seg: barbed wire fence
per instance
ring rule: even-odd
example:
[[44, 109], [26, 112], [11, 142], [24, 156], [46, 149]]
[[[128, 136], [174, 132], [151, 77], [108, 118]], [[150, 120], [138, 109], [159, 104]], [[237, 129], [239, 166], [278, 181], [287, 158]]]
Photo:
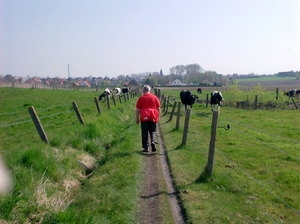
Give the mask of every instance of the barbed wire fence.
[[[253, 196], [255, 194], [259, 196], [260, 192], [264, 192], [274, 197], [280, 202], [287, 208], [294, 212], [300, 221], [300, 212], [294, 207], [284, 198], [281, 197], [276, 194], [273, 187], [268, 186], [264, 184], [255, 177], [246, 171], [240, 164], [243, 164], [243, 161], [235, 161], [227, 156], [220, 150], [218, 150], [213, 144], [209, 150], [215, 151], [219, 161], [221, 159], [234, 167], [234, 169], [254, 183], [259, 187], [260, 191], [258, 192], [252, 192]], [[269, 133], [264, 130], [259, 129], [248, 125], [243, 124], [231, 119], [225, 118], [228, 122], [233, 124], [233, 129], [230, 125], [230, 130], [240, 135], [245, 135], [247, 138], [257, 142], [258, 144], [263, 145], [285, 155], [286, 156], [295, 160], [299, 162], [300, 160], [299, 156], [298, 156], [280, 148], [272, 143], [265, 142], [261, 140], [256, 138], [252, 135], [247, 133], [246, 131], [242, 131], [241, 128], [234, 128], [237, 126], [241, 126], [249, 131], [249, 129], [269, 136], [272, 138], [276, 138], [291, 143], [300, 147], [300, 142], [291, 140], [276, 134]], [[173, 116], [177, 116], [176, 122], [176, 130], [178, 130], [180, 119], [184, 117], [185, 121], [183, 124], [183, 136], [182, 145], [186, 145], [188, 130], [189, 121], [189, 117], [191, 113], [190, 109], [183, 111], [184, 110], [180, 104], [180, 102], [177, 102], [173, 97], [169, 97], [162, 94], [160, 99], [162, 103], [162, 110], [165, 115], [169, 116], [168, 122], [172, 121]], [[246, 193], [241, 185], [237, 180], [225, 174], [226, 178], [242, 192], [245, 197], [249, 197], [249, 192]], [[207, 142], [210, 139], [215, 139], [215, 133], [210, 135], [207, 133], [197, 133], [197, 137]], [[261, 213], [274, 223], [278, 222], [267, 210], [264, 206], [262, 206]], [[253, 208], [257, 208], [257, 203], [263, 204], [263, 202], [258, 201], [254, 201], [250, 203]], [[204, 149], [199, 152], [206, 157], [209, 157], [209, 153]], [[215, 116], [215, 123], [212, 118], [212, 127], [217, 125], [217, 119]], [[214, 158], [213, 157], [208, 161], [213, 162]], [[170, 113], [168, 107], [172, 108]], [[213, 111], [211, 115], [216, 115]], [[175, 110], [178, 105], [177, 113]], [[207, 100], [203, 102], [207, 104]], [[229, 129], [229, 124], [226, 128]], [[256, 110], [258, 107], [256, 105]], [[256, 100], [257, 103], [257, 97]]]

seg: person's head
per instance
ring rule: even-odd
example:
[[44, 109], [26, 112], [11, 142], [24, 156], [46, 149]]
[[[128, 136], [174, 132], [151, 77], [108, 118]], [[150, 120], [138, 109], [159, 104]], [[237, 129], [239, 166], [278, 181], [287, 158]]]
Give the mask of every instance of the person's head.
[[144, 85], [143, 90], [144, 93], [150, 92], [151, 91], [151, 87], [148, 85]]

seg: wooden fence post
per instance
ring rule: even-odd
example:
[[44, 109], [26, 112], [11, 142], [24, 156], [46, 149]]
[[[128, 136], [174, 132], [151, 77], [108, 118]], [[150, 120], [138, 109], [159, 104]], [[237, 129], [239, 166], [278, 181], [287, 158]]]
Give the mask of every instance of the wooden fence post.
[[115, 99], [113, 94], [112, 93], [112, 97], [114, 105], [116, 106], [116, 104]]
[[172, 110], [172, 111], [170, 115], [170, 117], [168, 121], [169, 122], [172, 120], [173, 116], [177, 103], [175, 100]]
[[256, 94], [255, 97], [254, 106], [255, 110], [256, 110], [258, 106], [258, 96]]
[[207, 93], [206, 100], [206, 109], [208, 107], [209, 95]]
[[213, 167], [214, 153], [215, 148], [216, 132], [217, 127], [218, 113], [219, 115], [218, 111], [213, 111], [212, 125], [211, 128], [211, 136], [209, 148], [208, 157], [208, 161], [205, 169], [205, 173], [209, 176], [211, 176]]
[[177, 115], [176, 124], [176, 128], [174, 129], [178, 130], [179, 129], [180, 117], [181, 102], [178, 102], [178, 108]]
[[163, 102], [163, 112], [165, 112], [166, 106], [166, 97], [164, 97]]
[[294, 100], [293, 98], [292, 101], [296, 109], [298, 109], [297, 105]]
[[169, 97], [170, 99], [169, 95], [166, 100], [166, 109], [165, 113], [168, 114], [169, 102]]
[[47, 136], [39, 119], [35, 111], [33, 106], [32, 106], [28, 108], [28, 110], [30, 114], [35, 126], [42, 141], [46, 142], [48, 145], [49, 143]]
[[72, 104], [78, 118], [80, 122], [80, 123], [84, 125], [84, 121], [81, 115], [77, 105], [76, 102], [73, 102]]
[[108, 109], [110, 110], [110, 102], [108, 94], [106, 97]]
[[161, 103], [163, 101], [165, 97], [164, 98], [164, 94], [163, 93], [160, 99]]
[[98, 114], [100, 114], [101, 110], [100, 112], [100, 107], [98, 101], [96, 97], [94, 97], [94, 102], [95, 100], [96, 107], [98, 111]]
[[126, 93], [123, 94], [124, 100], [126, 103]]
[[276, 91], [276, 100], [278, 100], [279, 88], [277, 86]]
[[185, 121], [184, 125], [184, 129], [183, 134], [182, 141], [181, 145], [186, 145], [187, 137], [188, 128], [189, 124], [190, 113], [191, 109], [189, 107], [186, 111]]

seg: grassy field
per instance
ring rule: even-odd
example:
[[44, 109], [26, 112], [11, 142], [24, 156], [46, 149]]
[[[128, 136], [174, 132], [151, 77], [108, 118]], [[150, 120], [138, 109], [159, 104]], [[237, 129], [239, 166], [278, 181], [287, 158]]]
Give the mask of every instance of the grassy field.
[[[140, 152], [140, 128], [134, 122], [135, 106], [136, 98], [116, 106], [112, 104], [109, 111], [105, 103], [100, 103], [102, 113], [98, 114], [93, 98], [100, 94], [92, 91], [55, 90], [0, 88], [0, 149], [9, 168], [12, 172], [14, 183], [13, 193], [0, 197], [0, 222], [15, 223], [137, 223], [138, 199], [139, 187], [143, 176]], [[212, 117], [210, 109], [203, 103], [193, 105], [190, 120], [186, 146], [181, 145], [185, 113], [181, 111], [180, 126], [179, 130], [175, 130], [175, 117], [169, 122], [169, 114], [163, 114], [160, 124], [173, 177], [190, 223], [299, 223], [300, 149], [299, 143], [300, 123], [297, 117], [298, 110], [292, 107], [282, 107], [270, 109], [239, 109], [231, 107], [229, 103], [222, 107], [218, 122], [213, 172], [211, 177], [204, 180], [200, 178], [206, 165], [210, 138]], [[262, 87], [258, 86], [246, 92], [234, 87], [223, 92], [226, 101], [235, 102], [236, 99], [252, 99], [257, 94], [260, 101], [275, 101], [275, 91], [267, 91]], [[28, 112], [29, 106], [34, 106], [47, 134], [50, 145], [41, 141]], [[80, 124], [72, 107], [72, 102], [76, 102], [85, 121], [85, 125]], [[179, 100], [179, 90], [162, 90], [163, 94]], [[209, 90], [205, 90], [199, 99], [204, 99]], [[93, 172], [83, 169], [82, 164], [88, 166]], [[279, 101], [283, 103], [288, 99], [280, 96]], [[229, 130], [223, 129], [227, 124], [231, 125]], [[168, 219], [162, 223], [173, 223]], [[163, 212], [169, 212], [167, 206]]]
[[[162, 116], [161, 125], [165, 144], [174, 180], [191, 223], [300, 223], [299, 189], [300, 179], [300, 144], [299, 139], [300, 131], [299, 127], [298, 110], [294, 109], [276, 109], [244, 110], [226, 106], [221, 108], [221, 112], [218, 118], [218, 124], [212, 176], [204, 181], [201, 175], [208, 161], [208, 152], [211, 132], [212, 114], [205, 104], [195, 104], [192, 109], [189, 124], [187, 142], [185, 146], [181, 145], [185, 115], [182, 111], [179, 130], [175, 130], [176, 118], [169, 122], [169, 113]], [[274, 92], [263, 92], [265, 100], [274, 100]], [[225, 99], [230, 99], [236, 91], [225, 91], [223, 95]], [[179, 94], [178, 90], [170, 91], [165, 94], [174, 97]], [[223, 128], [230, 124], [229, 131]], [[258, 88], [256, 94], [262, 90]], [[247, 94], [243, 92], [239, 94]]]
[[282, 82], [280, 81], [296, 80], [296, 77], [287, 77], [271, 76], [257, 76], [259, 77], [252, 78], [248, 78], [236, 79], [239, 80], [240, 82], [244, 82], [261, 81], [278, 81]]
[[287, 77], [267, 76], [259, 76], [261, 77], [254, 78], [236, 79], [237, 83], [238, 83], [239, 87], [252, 87], [258, 85], [260, 85], [266, 88], [270, 89], [279, 88], [283, 90], [287, 90], [296, 88], [296, 89], [300, 87], [300, 80], [295, 77]]
[[[139, 189], [143, 176], [140, 135], [140, 128], [135, 123], [135, 103], [137, 98], [133, 98], [126, 102], [119, 103], [115, 106], [111, 100], [109, 111], [106, 103], [100, 102], [101, 114], [98, 113], [94, 100], [100, 94], [93, 91], [53, 90], [9, 88], [0, 88], [0, 143], [0, 149], [14, 180], [14, 188], [11, 194], [4, 196], [0, 196], [0, 223], [125, 223], [137, 223], [137, 214], [139, 210]], [[41, 141], [27, 109], [33, 106], [43, 126], [50, 143], [49, 145]], [[86, 125], [81, 125], [72, 107], [72, 102], [76, 102]], [[164, 213], [170, 212], [166, 206]], [[165, 217], [172, 217], [170, 214]]]

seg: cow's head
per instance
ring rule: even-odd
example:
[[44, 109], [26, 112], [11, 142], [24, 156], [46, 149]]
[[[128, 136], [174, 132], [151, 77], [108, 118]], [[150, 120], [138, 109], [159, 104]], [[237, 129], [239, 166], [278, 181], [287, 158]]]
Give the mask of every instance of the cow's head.
[[218, 101], [220, 102], [224, 100], [222, 93], [218, 91], [214, 91], [211, 95], [215, 97], [217, 100]]
[[211, 103], [215, 104], [219, 104], [221, 101], [225, 100], [224, 99], [221, 92], [217, 91], [215, 91], [211, 93], [211, 98], [213, 102]]

